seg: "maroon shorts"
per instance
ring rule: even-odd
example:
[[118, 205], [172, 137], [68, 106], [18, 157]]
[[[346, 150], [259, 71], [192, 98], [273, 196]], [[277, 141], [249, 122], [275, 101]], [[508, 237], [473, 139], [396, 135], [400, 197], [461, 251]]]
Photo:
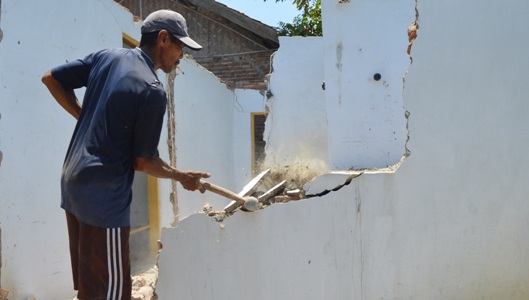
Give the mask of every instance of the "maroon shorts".
[[81, 300], [120, 300], [131, 300], [131, 281], [129, 247], [129, 241], [130, 227], [112, 228], [102, 228], [89, 225], [81, 222], [73, 215], [66, 211], [69, 238], [71, 262], [73, 274], [74, 289], [78, 291], [77, 298]]

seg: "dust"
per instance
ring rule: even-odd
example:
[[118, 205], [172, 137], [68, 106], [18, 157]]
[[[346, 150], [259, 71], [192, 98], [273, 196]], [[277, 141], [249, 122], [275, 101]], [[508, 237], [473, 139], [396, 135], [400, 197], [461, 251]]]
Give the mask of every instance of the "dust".
[[[291, 201], [300, 200], [304, 199], [304, 185], [321, 175], [327, 173], [328, 169], [325, 163], [315, 160], [299, 160], [295, 162], [287, 165], [271, 167], [269, 172], [256, 187], [255, 191], [250, 195], [259, 199], [260, 205], [258, 210], [263, 209], [275, 203], [283, 203]], [[221, 211], [217, 211], [207, 202], [203, 207], [203, 212], [217, 222], [222, 222], [238, 210], [231, 212]], [[269, 168], [262, 162], [257, 169], [259, 173]], [[282, 186], [283, 181], [287, 181]]]
[[[265, 192], [283, 180], [287, 181], [284, 188], [284, 192], [298, 189], [304, 192], [304, 185], [319, 176], [328, 172], [328, 167], [324, 162], [315, 160], [298, 160], [286, 165], [281, 166], [281, 165], [269, 167], [271, 171], [264, 179], [256, 191], [263, 193]], [[263, 164], [261, 169], [269, 168]]]

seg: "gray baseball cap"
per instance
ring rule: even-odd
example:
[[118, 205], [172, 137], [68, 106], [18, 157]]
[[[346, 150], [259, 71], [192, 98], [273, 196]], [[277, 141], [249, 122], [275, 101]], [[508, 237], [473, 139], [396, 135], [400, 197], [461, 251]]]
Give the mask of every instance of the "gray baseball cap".
[[149, 14], [143, 22], [141, 29], [141, 34], [147, 33], [156, 32], [164, 29], [184, 43], [188, 47], [194, 50], [199, 50], [203, 47], [197, 43], [192, 39], [188, 36], [186, 21], [182, 15], [176, 12], [169, 10], [159, 10]]

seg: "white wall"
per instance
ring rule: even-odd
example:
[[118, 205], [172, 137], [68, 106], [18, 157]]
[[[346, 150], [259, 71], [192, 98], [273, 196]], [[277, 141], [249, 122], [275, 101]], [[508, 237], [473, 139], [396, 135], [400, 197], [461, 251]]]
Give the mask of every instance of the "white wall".
[[[252, 112], [264, 112], [264, 98], [258, 91], [248, 90], [230, 90], [212, 74], [191, 60], [186, 59], [181, 62], [180, 71], [174, 80], [175, 96], [176, 143], [177, 168], [184, 170], [188, 169], [206, 171], [211, 173], [211, 177], [206, 181], [225, 187], [234, 191], [239, 191], [252, 178], [251, 161], [251, 146], [250, 117]], [[198, 212], [202, 211], [205, 203], [211, 204], [215, 210], [221, 210], [231, 201], [210, 192], [202, 193], [185, 191], [179, 183], [177, 192], [180, 220]], [[172, 189], [170, 181], [160, 180], [161, 195], [162, 227], [171, 227], [174, 218], [172, 207], [167, 197]], [[165, 141], [161, 141], [160, 150], [163, 157], [169, 161]], [[165, 139], [168, 133], [164, 130], [161, 137]]]
[[[38, 2], [26, 0], [17, 1], [3, 0], [1, 12], [3, 38], [0, 42], [0, 151], [4, 152], [0, 171], [0, 227], [2, 231], [2, 288], [10, 289], [10, 299], [23, 299], [33, 295], [40, 299], [60, 299], [73, 298], [65, 217], [60, 206], [60, 173], [63, 160], [74, 125], [74, 119], [62, 110], [49, 94], [40, 80], [45, 71], [64, 62], [83, 57], [91, 52], [105, 48], [122, 46], [122, 32], [138, 40], [140, 24], [135, 24], [131, 14], [111, 0], [91, 2], [81, 1], [54, 1]], [[254, 111], [264, 111], [264, 96], [255, 91], [231, 91], [214, 76], [186, 57], [182, 63], [174, 84], [177, 127], [176, 140], [177, 168], [203, 170], [213, 173], [210, 181], [234, 190], [241, 189], [251, 178], [250, 114]], [[202, 210], [204, 203], [211, 203], [214, 209], [221, 209], [230, 202], [211, 193], [202, 194], [185, 191], [178, 184], [179, 218], [184, 218]], [[171, 186], [169, 180], [160, 180], [161, 224], [168, 227], [174, 222], [173, 208], [169, 201]], [[159, 152], [168, 161], [167, 129], [164, 125]], [[168, 87], [166, 75], [159, 73], [160, 80]], [[83, 90], [76, 93], [82, 100]]]
[[[529, 2], [514, 0], [507, 4], [479, 1], [419, 2], [419, 36], [412, 49], [413, 63], [402, 88], [402, 78], [408, 66], [405, 50], [407, 43], [406, 30], [414, 15], [414, 1], [351, 1], [343, 4], [324, 0], [324, 38], [281, 39], [281, 50], [275, 55], [267, 127], [269, 165], [282, 168], [301, 157], [319, 172], [325, 171], [327, 161], [331, 169], [343, 169], [353, 166], [384, 166], [397, 162], [403, 154], [406, 121], [401, 114], [409, 110], [410, 155], [395, 173], [367, 173], [338, 191], [322, 197], [270, 207], [255, 213], [237, 213], [220, 224], [202, 214], [195, 214], [206, 200], [221, 208], [226, 200], [179, 190], [182, 220], [176, 229], [164, 229], [158, 291], [161, 299], [183, 298], [202, 299], [381, 299], [527, 299], [529, 295], [529, 261], [527, 181], [529, 135], [525, 129], [529, 108], [526, 99], [529, 62], [524, 52], [528, 27]], [[10, 298], [66, 299], [72, 296], [65, 218], [59, 206], [60, 167], [75, 122], [53, 101], [39, 79], [50, 67], [102, 48], [120, 46], [122, 31], [138, 39], [139, 25], [132, 24], [132, 17], [113, 2], [2, 0], [1, 26], [4, 36], [0, 43], [0, 150], [5, 154], [0, 169], [0, 223], [2, 230], [2, 287], [10, 289]], [[178, 167], [212, 171], [211, 181], [236, 190], [247, 182], [249, 157], [246, 123], [251, 111], [262, 109], [264, 97], [249, 91], [228, 92], [216, 79], [187, 60], [181, 63], [184, 74], [176, 78]], [[344, 182], [348, 172], [326, 174], [305, 187], [314, 193]], [[162, 182], [163, 225], [172, 222], [166, 182]], [[373, 108], [362, 102], [338, 102], [338, 98], [356, 100], [362, 99], [383, 101]], [[375, 69], [388, 79], [386, 87], [370, 80]], [[339, 142], [356, 140], [358, 132], [366, 147], [361, 149]], [[368, 44], [365, 62], [352, 50]], [[341, 70], [336, 67], [337, 45], [342, 42]], [[376, 129], [376, 136], [367, 133], [366, 128]]]
[[[372, 95], [386, 95], [393, 102], [403, 93], [402, 111], [410, 111], [408, 148], [412, 153], [395, 173], [366, 173], [338, 191], [319, 198], [273, 206], [255, 213], [238, 213], [220, 224], [203, 215], [195, 215], [181, 222], [178, 229], [163, 231], [164, 249], [160, 258], [160, 276], [158, 290], [160, 298], [176, 297], [198, 299], [489, 299], [528, 299], [529, 292], [529, 240], [525, 238], [529, 228], [529, 205], [526, 199], [529, 192], [527, 181], [529, 134], [525, 129], [529, 106], [526, 100], [529, 62], [524, 51], [529, 29], [529, 2], [518, 0], [508, 4], [478, 1], [419, 2], [419, 35], [412, 49], [413, 63], [406, 77], [404, 91], [399, 86], [406, 67], [400, 54], [377, 65], [369, 60], [354, 73], [345, 63], [342, 70], [326, 65], [324, 78], [328, 85], [331, 77], [343, 81], [364, 76], [364, 85], [372, 85]], [[414, 15], [414, 1], [351, 1], [339, 5], [332, 1], [324, 1], [324, 58], [326, 63], [336, 55], [336, 41], [343, 41], [343, 46], [360, 44], [365, 36], [357, 33], [382, 23], [386, 29], [395, 26], [402, 39], [387, 45], [392, 50], [405, 53], [407, 42], [406, 30]], [[326, 174], [305, 187], [315, 192], [344, 181], [349, 173]], [[275, 70], [296, 70], [304, 49], [286, 48], [283, 42], [281, 50], [298, 56], [274, 62]], [[378, 65], [383, 78], [393, 79], [388, 87], [380, 87], [369, 79]], [[359, 92], [344, 87], [333, 93], [343, 99], [354, 97]], [[390, 122], [383, 118], [377, 120], [402, 132], [405, 121], [396, 119]], [[359, 55], [354, 51], [342, 51], [342, 62], [353, 62]], [[371, 39], [392, 40], [394, 33], [393, 28], [387, 36], [377, 32]], [[341, 156], [337, 147], [329, 145], [330, 161]], [[373, 146], [375, 150], [387, 147], [388, 152], [402, 147], [383, 143]], [[358, 115], [369, 114], [370, 105], [358, 105]], [[281, 129], [288, 131], [296, 125], [284, 122]], [[350, 131], [363, 130], [366, 126], [354, 127], [346, 126]], [[379, 48], [370, 48], [369, 57], [374, 57]], [[325, 94], [328, 105], [332, 100], [327, 87]], [[390, 157], [380, 151], [381, 161]], [[380, 138], [387, 139], [387, 132], [380, 132]], [[346, 68], [351, 77], [340, 75]], [[330, 117], [332, 112], [327, 104], [327, 112]]]
[[266, 120], [264, 137], [266, 142], [266, 152], [265, 165], [289, 179], [299, 181], [306, 181], [327, 171], [327, 130], [328, 118], [326, 112], [325, 95], [322, 85], [324, 80], [323, 73], [323, 47], [321, 37], [302, 37], [288, 38], [280, 37], [280, 50], [274, 54], [272, 59], [273, 75], [270, 79], [269, 89], [273, 96], [268, 100], [267, 105], [270, 112]]
[[[410, 64], [410, 59], [406, 52], [408, 43], [407, 28], [415, 19], [414, 1], [407, 0], [385, 1], [354, 0], [341, 3], [337, 1], [328, 1], [322, 5], [323, 14], [333, 17], [323, 18], [325, 52], [324, 61], [326, 88], [325, 96], [328, 119], [328, 130], [329, 164], [333, 170], [342, 170], [366, 168], [383, 168], [398, 163], [405, 153], [405, 144], [407, 137], [405, 113], [402, 100], [403, 79]], [[373, 78], [375, 74], [381, 74], [381, 79], [377, 81]]]
[[[36, 1], [22, 0], [18, 1], [4, 0], [2, 4], [1, 26], [4, 38], [0, 41], [0, 150], [4, 153], [0, 170], [0, 226], [2, 230], [2, 287], [10, 290], [9, 299], [25, 299], [33, 294], [39, 299], [62, 299], [73, 298], [73, 292], [64, 212], [60, 207], [60, 175], [62, 163], [74, 125], [74, 119], [60, 108], [40, 80], [45, 71], [57, 65], [83, 56], [93, 51], [108, 47], [122, 47], [122, 32], [139, 39], [139, 26], [133, 23], [131, 15], [112, 1]], [[82, 99], [82, 92], [77, 95]]]
[[[340, 4], [335, 0], [322, 8], [331, 10], [332, 17], [323, 20], [324, 37], [312, 37], [280, 38], [281, 48], [273, 57], [273, 73], [269, 88], [273, 96], [269, 101], [270, 113], [266, 126], [267, 155], [265, 164], [283, 172], [285, 176], [302, 177], [300, 181], [305, 182], [330, 170], [342, 170], [372, 168], [383, 168], [397, 164], [406, 153], [405, 143], [407, 139], [406, 120], [402, 98], [403, 80], [410, 65], [410, 58], [406, 52], [408, 43], [407, 28], [415, 18], [414, 2], [403, 0], [380, 3], [369, 1], [356, 1]], [[373, 77], [376, 73], [382, 76], [377, 82]]]

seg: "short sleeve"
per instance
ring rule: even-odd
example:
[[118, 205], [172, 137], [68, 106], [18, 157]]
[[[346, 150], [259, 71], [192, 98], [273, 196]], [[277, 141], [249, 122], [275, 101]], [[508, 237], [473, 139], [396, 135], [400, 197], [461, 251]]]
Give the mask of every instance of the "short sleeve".
[[83, 59], [79, 59], [56, 67], [51, 70], [52, 76], [58, 81], [65, 87], [75, 89], [87, 86], [89, 76], [92, 64], [94, 58], [94, 54], [90, 54]]

